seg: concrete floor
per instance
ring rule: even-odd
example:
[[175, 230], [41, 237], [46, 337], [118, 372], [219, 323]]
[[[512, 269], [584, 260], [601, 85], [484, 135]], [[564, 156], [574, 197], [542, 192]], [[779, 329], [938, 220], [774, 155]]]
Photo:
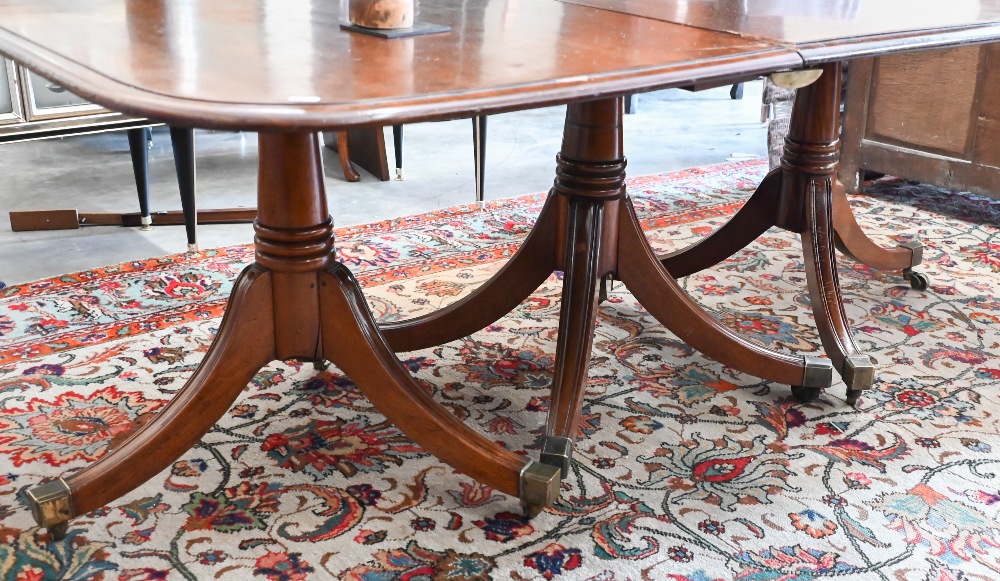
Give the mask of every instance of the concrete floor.
[[[93, 226], [75, 230], [12, 232], [8, 217], [10, 210], [76, 209], [82, 212], [138, 212], [133, 174], [124, 131], [0, 146], [0, 280], [10, 285], [111, 264], [182, 252], [187, 248], [183, 226], [158, 226], [145, 233], [136, 228]], [[694, 93], [674, 89], [639, 96], [637, 113], [625, 117], [625, 146], [629, 175], [635, 176], [766, 155], [766, 127], [759, 122], [761, 82], [747, 83], [743, 100], [730, 100], [727, 88]], [[362, 170], [362, 182], [346, 183], [334, 152], [324, 149], [326, 184], [331, 212], [338, 227], [374, 221], [475, 201], [471, 122], [463, 120], [407, 125], [404, 130], [405, 181], [380, 182]], [[564, 106], [497, 115], [489, 118], [485, 193], [488, 200], [547, 190], [551, 186], [561, 137]], [[197, 200], [200, 208], [255, 206], [257, 144], [255, 133], [197, 131]], [[151, 210], [156, 211], [180, 209], [169, 138], [164, 128], [153, 129], [154, 146], [150, 153]], [[204, 248], [252, 242], [252, 228], [249, 224], [199, 226], [199, 245]], [[390, 137], [387, 130], [390, 168], [393, 164]]]

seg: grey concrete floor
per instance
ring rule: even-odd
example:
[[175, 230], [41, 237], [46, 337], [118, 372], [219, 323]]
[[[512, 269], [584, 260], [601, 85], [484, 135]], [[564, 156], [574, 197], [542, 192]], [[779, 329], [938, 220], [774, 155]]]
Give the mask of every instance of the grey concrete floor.
[[[75, 230], [12, 232], [7, 214], [13, 210], [75, 209], [81, 212], [138, 212], [135, 184], [124, 131], [83, 136], [0, 145], [0, 280], [10, 285], [102, 266], [181, 252], [186, 248], [184, 229], [179, 226], [155, 226], [151, 231], [111, 226], [90, 226]], [[743, 100], [730, 100], [727, 87], [695, 93], [671, 90], [639, 95], [637, 113], [625, 117], [624, 137], [629, 176], [637, 176], [766, 155], [766, 127], [759, 122], [761, 82], [747, 83]], [[360, 183], [346, 183], [334, 152], [324, 149], [326, 185], [331, 212], [338, 227], [408, 215], [475, 201], [475, 193], [471, 122], [467, 119], [404, 126], [404, 181], [381, 182], [363, 171]], [[552, 185], [565, 108], [555, 107], [490, 116], [488, 126], [485, 196], [487, 200], [545, 191]], [[257, 146], [255, 133], [196, 131], [197, 196], [199, 208], [255, 206]], [[180, 209], [180, 204], [168, 133], [162, 127], [153, 131], [154, 146], [150, 153], [151, 210], [156, 211]], [[205, 248], [252, 242], [252, 228], [249, 224], [199, 226], [199, 246]], [[390, 162], [392, 167], [391, 136], [386, 131]]]

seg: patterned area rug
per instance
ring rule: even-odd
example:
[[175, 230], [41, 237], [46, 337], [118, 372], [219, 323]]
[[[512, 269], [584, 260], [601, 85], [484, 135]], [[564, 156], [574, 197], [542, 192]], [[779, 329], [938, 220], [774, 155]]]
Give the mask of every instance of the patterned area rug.
[[[844, 405], [842, 383], [808, 406], [795, 404], [786, 385], [771, 385], [708, 360], [665, 331], [619, 287], [600, 310], [582, 430], [584, 434], [559, 504], [530, 521], [520, 517], [517, 500], [495, 492], [437, 462], [384, 420], [343, 376], [295, 361], [277, 362], [262, 371], [212, 432], [171, 467], [117, 503], [74, 520], [66, 539], [54, 543], [34, 526], [20, 493], [41, 480], [81, 468], [104, 454], [109, 442], [170, 399], [203, 355], [219, 322], [232, 281], [253, 256], [250, 247], [235, 247], [119, 265], [0, 290], [0, 576], [6, 579], [312, 579], [389, 580], [498, 579], [738, 581], [810, 580], [824, 577], [921, 581], [998, 578], [1000, 574], [1000, 426], [994, 413], [1000, 408], [1000, 203], [892, 179], [873, 184], [874, 196], [853, 199], [861, 223], [885, 242], [921, 237], [930, 289], [913, 291], [902, 278], [842, 261], [841, 280], [858, 341], [878, 360], [878, 381], [856, 410]], [[369, 293], [372, 308], [382, 320], [397, 320], [433, 310], [479, 285], [511, 254], [541, 208], [542, 195], [489, 203], [484, 212], [464, 207], [338, 231], [339, 252]], [[560, 282], [554, 275], [512, 314], [470, 338], [402, 357], [424, 386], [458, 416], [505, 446], [534, 453], [547, 410]], [[818, 354], [797, 239], [775, 229], [725, 264], [682, 281], [685, 288], [731, 327], [774, 350]], [[752, 161], [633, 179], [628, 183], [653, 243], [663, 249], [689, 244], [732, 214], [765, 172], [765, 161]]]

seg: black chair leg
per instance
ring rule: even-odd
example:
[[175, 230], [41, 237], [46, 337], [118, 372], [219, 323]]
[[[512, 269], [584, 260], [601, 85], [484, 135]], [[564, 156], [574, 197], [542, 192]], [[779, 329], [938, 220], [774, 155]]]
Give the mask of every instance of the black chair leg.
[[402, 125], [392, 125], [393, 142], [395, 159], [395, 167], [396, 179], [400, 181], [404, 179], [403, 174], [402, 139], [403, 129]]
[[140, 208], [141, 230], [151, 230], [151, 221], [149, 205], [148, 149], [151, 138], [151, 128], [145, 128], [135, 128], [127, 130], [127, 134]]
[[476, 196], [477, 202], [482, 203], [484, 199], [486, 147], [487, 116], [477, 116], [472, 119], [473, 127], [474, 152], [475, 162]]
[[744, 83], [738, 83], [731, 86], [730, 94], [731, 100], [739, 100], [743, 98]]
[[198, 250], [197, 239], [197, 208], [196, 204], [194, 130], [189, 128], [181, 128], [170, 126], [170, 135], [184, 218], [188, 247], [188, 251], [194, 251]]
[[624, 98], [624, 114], [634, 114], [637, 112], [638, 104], [638, 94], [626, 94]]

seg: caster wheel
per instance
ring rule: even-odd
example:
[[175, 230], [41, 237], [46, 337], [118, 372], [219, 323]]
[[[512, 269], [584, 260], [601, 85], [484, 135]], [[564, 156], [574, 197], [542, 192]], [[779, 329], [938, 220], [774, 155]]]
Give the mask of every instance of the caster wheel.
[[317, 371], [326, 371], [329, 367], [329, 363], [325, 360], [320, 359], [313, 362], [314, 369]]
[[541, 513], [544, 507], [540, 505], [521, 502], [521, 506], [522, 512], [524, 516], [530, 519], [536, 516]]
[[802, 403], [803, 404], [817, 400], [822, 390], [821, 388], [812, 387], [794, 386], [791, 387], [792, 394], [798, 403]]
[[852, 407], [856, 407], [858, 402], [859, 398], [863, 392], [860, 390], [848, 390], [846, 397], [846, 403]]
[[69, 521], [64, 521], [54, 525], [50, 526], [47, 530], [53, 541], [58, 541], [62, 540], [67, 536]]
[[910, 283], [912, 289], [920, 291], [924, 291], [928, 288], [929, 282], [928, 278], [925, 274], [909, 269], [903, 270], [903, 275]]

